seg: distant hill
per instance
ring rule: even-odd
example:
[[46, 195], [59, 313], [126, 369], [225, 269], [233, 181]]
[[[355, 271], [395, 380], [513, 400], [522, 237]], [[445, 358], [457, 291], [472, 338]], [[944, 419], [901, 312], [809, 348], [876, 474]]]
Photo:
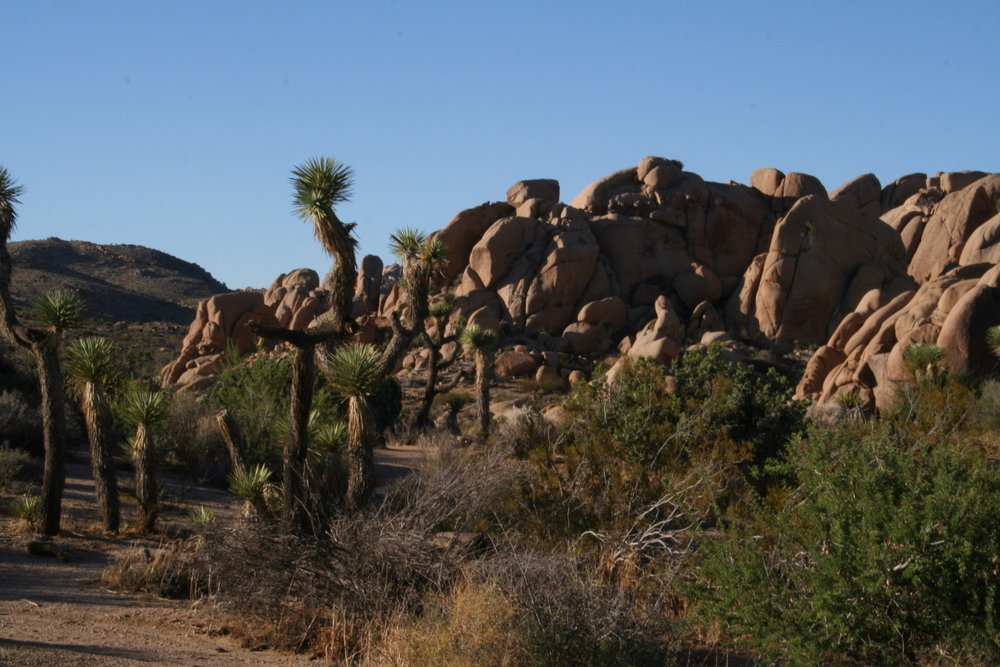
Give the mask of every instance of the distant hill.
[[8, 248], [13, 262], [12, 293], [19, 308], [26, 308], [37, 296], [56, 289], [75, 289], [86, 302], [88, 317], [109, 322], [167, 322], [183, 325], [191, 323], [198, 300], [230, 290], [200, 266], [156, 250], [136, 245], [103, 245], [82, 241], [67, 241], [57, 238], [8, 243]]

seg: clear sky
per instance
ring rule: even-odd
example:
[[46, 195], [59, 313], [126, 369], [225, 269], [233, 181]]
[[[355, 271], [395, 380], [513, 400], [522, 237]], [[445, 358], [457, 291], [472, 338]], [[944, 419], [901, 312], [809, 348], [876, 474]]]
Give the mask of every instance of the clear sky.
[[678, 159], [708, 180], [748, 182], [751, 170], [765, 166], [814, 174], [830, 189], [861, 173], [873, 172], [885, 183], [907, 173], [975, 169], [1000, 172], [1000, 1], [851, 1], [589, 1], [425, 2], [265, 0], [217, 1], [0, 0], [0, 161], [25, 188], [15, 240], [50, 237], [151, 246], [201, 265], [232, 288], [265, 286], [280, 273], [307, 265], [325, 274], [331, 264], [304, 223], [291, 214], [289, 174], [293, 166], [313, 156], [331, 156], [355, 168], [354, 198], [337, 210], [343, 219], [356, 222], [361, 252], [388, 256], [387, 239], [400, 226], [437, 230], [461, 209], [504, 198], [506, 189], [521, 178], [557, 178], [566, 202], [590, 182], [652, 154]]

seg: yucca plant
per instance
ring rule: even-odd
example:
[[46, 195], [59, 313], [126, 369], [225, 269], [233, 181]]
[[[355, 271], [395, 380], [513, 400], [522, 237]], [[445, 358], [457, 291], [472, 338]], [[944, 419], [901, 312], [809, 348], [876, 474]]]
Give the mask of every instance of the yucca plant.
[[480, 427], [481, 436], [485, 438], [489, 431], [491, 418], [490, 411], [490, 387], [492, 376], [494, 356], [500, 340], [498, 332], [473, 323], [466, 326], [462, 331], [459, 337], [459, 341], [464, 349], [474, 355], [476, 372], [475, 381], [477, 401], [477, 416]]
[[985, 335], [986, 342], [992, 353], [1000, 359], [1000, 325], [995, 325], [988, 328]]
[[259, 464], [246, 468], [239, 468], [230, 473], [228, 479], [230, 492], [245, 501], [248, 514], [252, 513], [258, 516], [266, 516], [268, 512], [267, 505], [269, 499], [276, 495], [276, 488], [271, 481], [271, 471], [263, 464]]
[[318, 457], [326, 456], [335, 453], [346, 443], [348, 430], [346, 421], [338, 419], [326, 421], [315, 426], [310, 437], [311, 444], [310, 453]]
[[10, 507], [11, 514], [22, 521], [25, 527], [30, 529], [34, 527], [37, 521], [41, 507], [39, 496], [25, 495], [12, 500]]
[[339, 330], [346, 324], [350, 317], [357, 272], [355, 255], [357, 242], [353, 235], [354, 223], [343, 223], [335, 212], [336, 205], [347, 202], [350, 198], [353, 185], [353, 174], [350, 167], [328, 157], [312, 158], [295, 167], [292, 172], [293, 202], [295, 214], [313, 223], [315, 237], [335, 260], [330, 279], [333, 327]]
[[347, 401], [348, 503], [355, 509], [361, 508], [368, 500], [373, 490], [374, 476], [374, 448], [378, 435], [370, 401], [383, 379], [380, 367], [381, 355], [373, 345], [356, 343], [343, 346], [328, 356], [326, 376], [335, 392]]
[[120, 511], [117, 481], [112, 452], [112, 423], [111, 408], [108, 397], [108, 389], [116, 385], [121, 377], [113, 342], [106, 338], [89, 337], [76, 340], [66, 350], [65, 369], [71, 380], [74, 392], [79, 398], [89, 440], [97, 500], [105, 529], [112, 532], [118, 532], [120, 521]]
[[194, 534], [202, 534], [206, 532], [210, 526], [216, 522], [217, 518], [216, 514], [205, 506], [200, 506], [195, 509], [190, 511], [187, 516], [188, 525]]
[[61, 289], [46, 293], [40, 296], [33, 302], [32, 311], [35, 318], [53, 330], [65, 331], [78, 326], [82, 319], [85, 305], [79, 295], [75, 291]]
[[122, 414], [126, 421], [135, 426], [136, 429], [131, 448], [133, 461], [135, 466], [135, 492], [140, 511], [139, 526], [145, 532], [150, 532], [154, 529], [158, 511], [157, 486], [154, 475], [155, 447], [154, 428], [166, 418], [167, 410], [166, 393], [133, 387], [124, 394], [122, 405]]
[[935, 344], [923, 343], [913, 343], [904, 352], [904, 363], [917, 382], [933, 379], [940, 373], [940, 365], [943, 358], [943, 351], [941, 347]]

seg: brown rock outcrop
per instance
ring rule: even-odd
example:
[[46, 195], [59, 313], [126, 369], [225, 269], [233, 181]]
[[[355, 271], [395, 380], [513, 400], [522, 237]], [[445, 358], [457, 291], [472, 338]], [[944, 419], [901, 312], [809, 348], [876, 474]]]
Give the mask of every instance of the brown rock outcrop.
[[275, 327], [278, 323], [272, 308], [266, 304], [262, 292], [247, 291], [217, 295], [201, 301], [197, 308], [195, 317], [182, 343], [181, 353], [177, 359], [162, 370], [161, 379], [162, 386], [181, 388], [204, 385], [204, 380], [215, 375], [221, 367], [222, 356], [231, 341], [241, 355], [256, 349], [256, 338], [249, 326], [251, 321]]
[[[889, 286], [896, 278], [905, 280], [905, 251], [897, 234], [885, 223], [860, 211], [852, 205], [818, 196], [806, 196], [797, 202], [775, 228], [767, 255], [749, 266], [740, 290], [738, 305], [731, 309], [738, 321], [730, 322], [773, 341], [809, 343], [822, 343], [827, 339], [845, 314], [855, 309], [861, 296], [871, 288], [894, 289]], [[854, 281], [862, 284], [850, 289]], [[865, 267], [877, 267], [873, 273]]]
[[841, 328], [859, 320], [863, 323], [849, 336], [839, 329], [811, 358], [796, 391], [796, 398], [811, 399], [819, 403], [833, 403], [842, 394], [856, 394], [871, 408], [883, 409], [894, 402], [898, 384], [912, 379], [904, 364], [904, 352], [913, 343], [933, 343], [942, 346], [947, 367], [953, 372], [974, 373], [993, 367], [994, 359], [986, 344], [985, 332], [988, 327], [1000, 323], [1000, 267], [981, 264], [955, 268], [923, 284], [917, 290], [904, 292], [873, 312], [845, 318]]

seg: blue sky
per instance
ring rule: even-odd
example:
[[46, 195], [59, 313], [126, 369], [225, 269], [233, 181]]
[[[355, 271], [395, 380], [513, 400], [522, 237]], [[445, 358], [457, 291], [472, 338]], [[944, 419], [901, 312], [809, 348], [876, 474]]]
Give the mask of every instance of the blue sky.
[[0, 44], [6, 65], [0, 69], [0, 161], [25, 188], [15, 240], [50, 237], [151, 246], [199, 264], [232, 287], [265, 286], [278, 274], [304, 265], [325, 273], [331, 263], [312, 238], [310, 226], [291, 215], [289, 174], [293, 166], [313, 156], [329, 155], [352, 166], [357, 176], [353, 199], [337, 209], [343, 219], [356, 222], [361, 252], [387, 256], [388, 234], [402, 226], [435, 231], [461, 209], [504, 198], [507, 187], [524, 178], [557, 178], [566, 202], [590, 182], [654, 154], [677, 159], [708, 180], [748, 182], [751, 170], [765, 166], [815, 174], [830, 189], [861, 173], [874, 172], [884, 183], [911, 171], [999, 170], [1000, 136], [996, 121], [1000, 98], [1000, 2], [962, 2], [655, 2], [425, 2], [253, 1], [149, 2], [0, 0]]

